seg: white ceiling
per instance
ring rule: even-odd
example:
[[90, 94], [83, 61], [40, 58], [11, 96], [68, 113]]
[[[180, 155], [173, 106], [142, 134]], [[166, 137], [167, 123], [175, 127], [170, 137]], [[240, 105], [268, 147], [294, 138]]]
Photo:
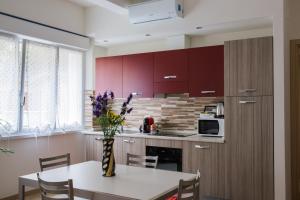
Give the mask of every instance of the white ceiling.
[[[82, 6], [87, 7], [98, 5], [100, 5], [103, 1], [104, 0], [68, 0]], [[127, 5], [143, 2], [148, 1], [150, 0], [106, 0], [104, 1], [109, 1], [110, 2], [121, 6], [124, 7], [129, 6]]]
[[[176, 35], [203, 35], [226, 32], [247, 30], [252, 29], [270, 27], [272, 26], [272, 19], [267, 13], [263, 13], [263, 17], [253, 12], [260, 12], [259, 8], [264, 8], [270, 5], [259, 5], [260, 0], [253, 0], [253, 5], [247, 5], [239, 0], [228, 0], [228, 3], [217, 0], [184, 0], [185, 17], [182, 19], [176, 19], [166, 20], [138, 25], [129, 24], [127, 5], [148, 0], [69, 0], [86, 8], [86, 34], [95, 38], [96, 45], [109, 47], [120, 44], [161, 39]], [[198, 31], [196, 28], [198, 26], [204, 27]], [[235, 9], [234, 7], [240, 8], [245, 7], [245, 10], [241, 9]], [[151, 37], [146, 37], [145, 34], [151, 34]], [[226, 6], [231, 8], [226, 10]], [[257, 9], [253, 6], [259, 6]], [[247, 6], [255, 11], [247, 8]], [[231, 2], [234, 6], [230, 5]]]

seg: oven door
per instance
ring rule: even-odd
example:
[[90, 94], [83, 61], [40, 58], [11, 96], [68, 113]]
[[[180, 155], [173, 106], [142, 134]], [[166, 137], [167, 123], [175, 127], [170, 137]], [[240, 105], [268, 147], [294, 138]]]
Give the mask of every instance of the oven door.
[[221, 129], [220, 124], [218, 119], [199, 119], [198, 122], [198, 133], [203, 136], [209, 136], [218, 137], [222, 137], [222, 134], [220, 134]]

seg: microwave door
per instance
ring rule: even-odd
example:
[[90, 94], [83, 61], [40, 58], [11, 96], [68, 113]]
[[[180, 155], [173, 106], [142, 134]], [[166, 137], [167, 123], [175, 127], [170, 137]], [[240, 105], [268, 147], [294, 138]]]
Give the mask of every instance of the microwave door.
[[218, 120], [199, 120], [198, 123], [198, 133], [204, 136], [219, 136], [219, 133], [220, 129]]

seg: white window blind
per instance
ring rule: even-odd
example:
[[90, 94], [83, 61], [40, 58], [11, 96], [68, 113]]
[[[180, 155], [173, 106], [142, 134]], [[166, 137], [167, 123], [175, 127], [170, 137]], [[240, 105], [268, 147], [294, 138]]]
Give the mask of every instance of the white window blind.
[[82, 79], [83, 54], [80, 52], [68, 49], [60, 48], [59, 51], [59, 56], [58, 79], [57, 116], [57, 120], [56, 127], [64, 130], [81, 128], [82, 124], [82, 109], [83, 111], [82, 94], [83, 90], [82, 85], [83, 80]]
[[20, 80], [21, 70], [20, 72], [19, 55], [19, 44], [18, 40], [12, 37], [8, 37], [0, 35], [0, 135], [16, 132], [18, 129], [19, 104]]
[[39, 131], [43, 132], [49, 130], [53, 130], [55, 126], [55, 116], [56, 108], [55, 110], [56, 98], [56, 81], [57, 57], [57, 49], [56, 47], [33, 42], [27, 42], [26, 47], [25, 72], [24, 87], [24, 91], [25, 103], [23, 107], [23, 124], [22, 131], [26, 132]]
[[0, 33], [0, 132], [0, 136], [15, 134], [33, 134], [37, 135], [70, 130], [77, 130], [82, 128], [83, 104], [83, 52], [60, 47], [22, 39], [5, 34]]

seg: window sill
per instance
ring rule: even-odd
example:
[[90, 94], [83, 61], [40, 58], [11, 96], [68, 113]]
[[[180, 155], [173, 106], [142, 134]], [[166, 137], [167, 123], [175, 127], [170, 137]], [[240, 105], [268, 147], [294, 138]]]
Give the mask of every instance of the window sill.
[[33, 133], [27, 133], [15, 135], [7, 136], [0, 136], [0, 141], [3, 140], [9, 140], [26, 139], [32, 138], [47, 137], [56, 136], [60, 135], [75, 134], [82, 134], [81, 131], [82, 130], [73, 130], [71, 131], [59, 131], [53, 132], [49, 134], [43, 134], [37, 135]]

